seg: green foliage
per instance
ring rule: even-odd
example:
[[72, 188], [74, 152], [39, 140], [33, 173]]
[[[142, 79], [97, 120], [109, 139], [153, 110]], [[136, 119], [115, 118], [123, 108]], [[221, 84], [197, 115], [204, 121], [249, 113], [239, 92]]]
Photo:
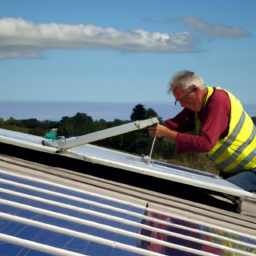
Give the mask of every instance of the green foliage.
[[35, 128], [39, 126], [40, 126], [41, 123], [36, 118], [33, 118], [29, 119], [21, 120], [21, 123], [23, 127], [30, 128]]
[[145, 119], [145, 118], [147, 111], [144, 106], [145, 105], [139, 104], [137, 104], [133, 109], [133, 111], [131, 115], [130, 116], [131, 121], [141, 120]]
[[[116, 149], [123, 150], [124, 142], [124, 134], [120, 135], [108, 138], [98, 141], [97, 141], [93, 143], [102, 146]], [[98, 127], [97, 131], [114, 127], [128, 123], [130, 121], [125, 120], [123, 121], [119, 119], [115, 119], [114, 121], [110, 122], [106, 122], [105, 120], [101, 119], [99, 120], [101, 121], [95, 121], [95, 126]]]
[[60, 124], [58, 128], [58, 135], [64, 136], [68, 137], [67, 136], [71, 135], [72, 126], [72, 122], [70, 117], [66, 116], [62, 117], [62, 118], [60, 122]]
[[154, 109], [150, 108], [148, 109], [147, 110], [145, 115], [145, 119], [148, 119], [154, 117], [158, 117], [158, 120], [159, 120], [161, 124], [162, 118], [163, 117], [160, 117], [159, 118], [157, 113]]
[[151, 142], [150, 138], [146, 129], [142, 130], [141, 130], [128, 133], [124, 134], [122, 150], [132, 153], [139, 154], [139, 155], [143, 154], [147, 154], [149, 151], [150, 150]]
[[26, 128], [13, 125], [10, 125], [6, 124], [2, 127], [1, 128], [8, 130], [9, 130], [25, 133], [30, 133], [30, 129]]
[[169, 159], [173, 157], [176, 153], [176, 148], [175, 143], [169, 141], [164, 138], [156, 138], [156, 139], [155, 143], [152, 157], [156, 159]]
[[79, 136], [87, 134], [93, 132], [97, 130], [92, 118], [86, 114], [78, 112], [74, 117], [71, 117], [65, 116], [61, 119], [58, 131], [58, 135], [65, 136]]
[[0, 127], [3, 127], [5, 123], [4, 119], [2, 118], [0, 118]]
[[[143, 104], [137, 104], [133, 109], [133, 111], [130, 116], [131, 120], [125, 120], [115, 119], [114, 121], [108, 122], [103, 119], [93, 121], [92, 117], [87, 115], [88, 114], [78, 112], [75, 116], [71, 117], [65, 116], [58, 122], [49, 120], [40, 121], [35, 118], [21, 120], [17, 120], [12, 117], [5, 121], [0, 117], [0, 127], [7, 129], [18, 131], [40, 136], [43, 136], [53, 128], [58, 128], [57, 136], [79, 136], [91, 133], [125, 124], [131, 121], [141, 120], [159, 116], [153, 108], [146, 109]], [[94, 142], [96, 144], [101, 146], [124, 151], [139, 155], [144, 154], [149, 154], [151, 147], [153, 138], [150, 137], [147, 129], [135, 131]], [[160, 158], [168, 158], [175, 149], [175, 145], [161, 138], [157, 138], [153, 153], [153, 157]]]
[[22, 127], [22, 123], [21, 120], [17, 120], [12, 117], [11, 117], [5, 121], [5, 125], [10, 125], [20, 127]]
[[56, 128], [59, 124], [59, 122], [55, 121], [46, 120], [42, 121], [38, 121], [37, 119], [33, 118], [29, 119], [17, 120], [12, 117], [8, 118], [5, 122], [3, 118], [0, 118], [0, 127], [4, 129], [16, 131], [24, 133], [27, 133], [40, 136], [44, 136], [44, 134], [48, 132], [51, 128]]

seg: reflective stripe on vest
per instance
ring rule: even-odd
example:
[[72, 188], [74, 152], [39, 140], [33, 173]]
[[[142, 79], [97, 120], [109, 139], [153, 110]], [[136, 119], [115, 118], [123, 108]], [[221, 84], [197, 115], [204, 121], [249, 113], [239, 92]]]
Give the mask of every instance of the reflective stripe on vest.
[[[216, 165], [221, 171], [226, 172], [230, 174], [235, 173], [243, 169], [247, 169], [251, 168], [256, 167], [256, 136], [255, 127], [250, 117], [244, 111], [240, 101], [235, 98], [232, 94], [225, 90], [230, 98], [231, 104], [231, 111], [229, 127], [229, 132], [227, 136], [223, 139], [218, 140], [216, 144], [212, 150], [208, 153], [209, 157]], [[205, 103], [206, 104], [209, 98], [214, 91], [212, 88], [208, 87], [208, 92]], [[216, 89], [218, 90], [222, 89], [217, 87]]]

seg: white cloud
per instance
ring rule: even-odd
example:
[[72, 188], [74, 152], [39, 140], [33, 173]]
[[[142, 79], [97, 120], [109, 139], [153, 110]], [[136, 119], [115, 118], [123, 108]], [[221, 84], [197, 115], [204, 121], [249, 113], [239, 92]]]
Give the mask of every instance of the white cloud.
[[192, 16], [184, 16], [178, 19], [178, 20], [184, 23], [190, 28], [192, 29], [200, 32], [207, 36], [212, 37], [219, 37], [225, 39], [233, 39], [241, 37], [246, 37], [250, 36], [250, 33], [237, 26], [233, 25], [232, 26], [228, 26], [220, 24], [210, 24], [205, 21], [201, 19], [198, 19]]
[[59, 24], [54, 23], [46, 24], [35, 24], [29, 21], [24, 20], [21, 18], [2, 18], [0, 21], [0, 59], [7, 58], [30, 58], [41, 57], [40, 52], [55, 49], [77, 49], [81, 48], [98, 49], [110, 49], [123, 52], [144, 52], [167, 53], [194, 52], [194, 46], [198, 39], [188, 32], [182, 32], [173, 34], [161, 33], [156, 32], [152, 33], [141, 29], [124, 31], [111, 28], [103, 28], [92, 25], [85, 25], [81, 24], [77, 25]]

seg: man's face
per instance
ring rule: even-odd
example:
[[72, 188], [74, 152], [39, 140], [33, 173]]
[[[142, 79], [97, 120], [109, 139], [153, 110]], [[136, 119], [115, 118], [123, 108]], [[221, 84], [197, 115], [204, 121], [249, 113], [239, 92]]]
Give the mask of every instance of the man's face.
[[201, 110], [201, 102], [198, 98], [197, 95], [198, 97], [197, 91], [200, 90], [200, 89], [193, 85], [191, 86], [185, 90], [184, 90], [182, 86], [176, 87], [173, 90], [173, 94], [175, 98], [176, 101], [179, 101], [181, 106], [184, 107], [185, 107], [193, 111], [198, 112]]

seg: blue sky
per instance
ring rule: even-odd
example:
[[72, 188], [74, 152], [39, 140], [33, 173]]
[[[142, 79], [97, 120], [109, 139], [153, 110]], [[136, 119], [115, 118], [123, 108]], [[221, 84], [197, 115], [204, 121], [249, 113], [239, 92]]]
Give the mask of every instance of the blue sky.
[[186, 69], [191, 70], [202, 76], [207, 86], [218, 86], [230, 91], [244, 104], [255, 104], [256, 35], [256, 2], [252, 0], [200, 1], [182, 0], [178, 1], [166, 0], [109, 1], [63, 0], [48, 1], [30, 0], [0, 0], [0, 101], [49, 101], [58, 102], [63, 101], [78, 102], [119, 103], [139, 103], [150, 102], [154, 103], [173, 104], [174, 98], [166, 93], [168, 83], [175, 72]]

